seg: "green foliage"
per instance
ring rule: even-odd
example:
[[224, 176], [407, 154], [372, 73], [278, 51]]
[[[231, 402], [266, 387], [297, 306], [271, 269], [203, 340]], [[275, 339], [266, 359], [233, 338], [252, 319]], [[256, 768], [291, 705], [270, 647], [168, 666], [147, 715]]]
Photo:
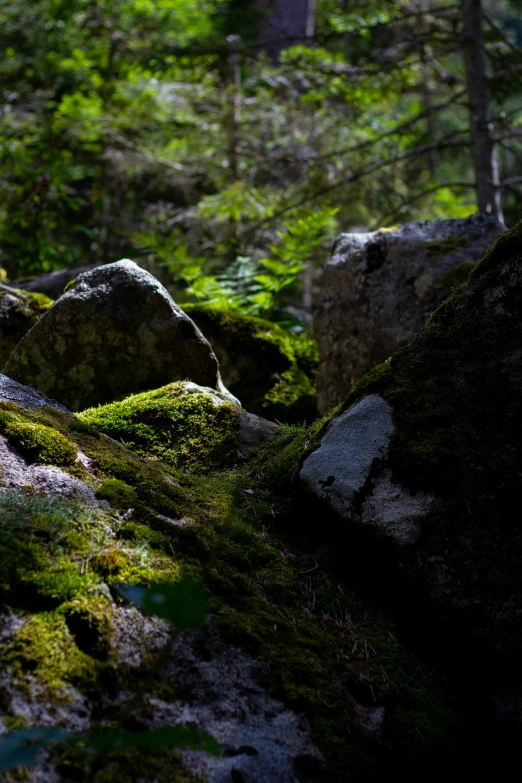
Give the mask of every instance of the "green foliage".
[[[270, 314], [300, 298], [298, 263], [319, 267], [323, 259], [318, 251], [289, 260], [291, 238], [274, 243], [277, 230], [290, 237], [299, 220], [314, 222], [314, 216], [338, 208], [338, 229], [366, 225], [371, 229], [405, 219], [466, 216], [475, 210], [469, 149], [467, 108], [459, 87], [463, 77], [458, 10], [450, 0], [440, 2], [437, 10], [408, 8], [401, 0], [341, 3], [324, 0], [317, 7], [316, 46], [297, 45], [282, 52], [279, 64], [257, 55], [255, 46], [264, 13], [257, 4], [229, 0], [97, 1], [74, 0], [66, 6], [51, 0], [0, 0], [0, 44], [5, 54], [0, 69], [3, 82], [8, 85], [0, 118], [0, 264], [11, 278], [82, 263], [114, 260], [138, 247], [150, 263], [167, 263], [174, 279], [200, 299], [244, 312]], [[487, 52], [492, 68], [492, 88], [496, 123], [501, 129], [500, 162], [509, 182], [503, 193], [509, 222], [515, 216], [520, 139], [514, 130], [520, 122], [520, 14], [506, 1], [488, 5]], [[226, 36], [241, 33], [241, 114], [235, 144], [239, 160], [239, 178], [230, 181], [229, 81]], [[277, 261], [285, 266], [281, 273], [272, 271]], [[265, 266], [268, 247], [277, 246]], [[235, 274], [246, 271], [238, 285]]]

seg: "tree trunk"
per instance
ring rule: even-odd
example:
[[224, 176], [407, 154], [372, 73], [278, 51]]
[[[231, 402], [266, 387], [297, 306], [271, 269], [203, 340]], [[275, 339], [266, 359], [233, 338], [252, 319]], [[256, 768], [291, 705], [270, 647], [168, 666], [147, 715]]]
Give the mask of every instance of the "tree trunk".
[[265, 51], [272, 59], [277, 60], [281, 51], [291, 46], [302, 43], [310, 43], [313, 37], [315, 28], [315, 12], [316, 0], [256, 0], [256, 5], [266, 12], [265, 24], [258, 43], [259, 49]]
[[461, 0], [461, 6], [463, 25], [463, 42], [467, 87], [470, 110], [470, 128], [473, 162], [477, 191], [478, 211], [494, 214], [503, 223], [503, 218], [500, 197], [498, 169], [494, 145], [492, 116], [491, 112], [483, 29], [483, 14], [481, 0]]

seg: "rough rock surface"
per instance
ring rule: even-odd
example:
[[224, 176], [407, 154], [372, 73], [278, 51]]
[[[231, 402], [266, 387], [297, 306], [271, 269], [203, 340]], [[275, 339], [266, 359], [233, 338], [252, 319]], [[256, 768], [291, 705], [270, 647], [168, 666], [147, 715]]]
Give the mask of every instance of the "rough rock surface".
[[39, 492], [49, 496], [56, 496], [82, 500], [88, 503], [96, 504], [95, 492], [83, 482], [70, 475], [58, 467], [45, 465], [31, 465], [10, 445], [8, 439], [0, 433], [0, 492], [6, 492], [15, 489], [28, 489], [34, 492]]
[[183, 307], [209, 341], [218, 359], [223, 382], [232, 393], [238, 396], [246, 409], [260, 416], [286, 423], [298, 423], [315, 420], [317, 413], [317, 403], [315, 393], [315, 380], [317, 369], [317, 348], [313, 338], [305, 334], [292, 334], [273, 323], [262, 319], [231, 312], [225, 312], [206, 306], [190, 304]]
[[323, 413], [342, 402], [355, 382], [421, 331], [431, 313], [449, 293], [452, 287], [465, 281], [473, 264], [479, 260], [501, 233], [501, 226], [494, 217], [478, 214], [470, 218], [405, 224], [394, 229], [367, 233], [341, 234], [337, 240], [332, 257], [325, 266], [322, 291], [315, 302], [314, 325], [320, 356], [317, 390], [319, 412]]
[[64, 412], [68, 412], [67, 408], [56, 401], [45, 396], [36, 391], [32, 388], [19, 383], [0, 373], [0, 401], [13, 402], [21, 408], [30, 408], [35, 409], [46, 406], [55, 408]]
[[177, 380], [189, 380], [204, 386], [220, 388], [219, 365], [208, 343], [189, 317], [180, 310], [167, 292], [154, 277], [128, 259], [81, 274], [70, 288], [46, 313], [15, 349], [4, 369], [7, 375], [57, 399], [72, 410], [79, 410]]
[[3, 366], [18, 343], [38, 320], [42, 313], [46, 311], [53, 302], [45, 296], [28, 293], [24, 291], [0, 284], [0, 367]]
[[[432, 642], [442, 627], [444, 639], [453, 638], [452, 658], [463, 657], [469, 675], [478, 670], [485, 685], [519, 687], [522, 646], [522, 582], [520, 572], [522, 533], [519, 510], [522, 499], [522, 222], [501, 237], [472, 273], [467, 284], [457, 289], [434, 313], [420, 335], [357, 383], [342, 407], [346, 410], [329, 424], [319, 438], [319, 448], [306, 457], [301, 470], [300, 487], [308, 505], [314, 497], [334, 520], [331, 534], [344, 543], [345, 569], [356, 567], [372, 579], [381, 595], [401, 595], [400, 602], [412, 626], [431, 624]], [[361, 469], [361, 453], [369, 455]], [[390, 444], [383, 449], [385, 432]]]
[[199, 635], [192, 633], [183, 636], [175, 642], [169, 675], [174, 680], [181, 680], [193, 691], [191, 700], [173, 705], [156, 698], [151, 701], [154, 712], [153, 727], [182, 723], [210, 732], [218, 741], [223, 751], [219, 757], [195, 751], [184, 751], [183, 755], [192, 770], [209, 783], [228, 783], [236, 779], [256, 783], [293, 783], [299, 780], [312, 782], [315, 775], [299, 775], [299, 762], [304, 757], [315, 759], [318, 770], [323, 766], [321, 756], [311, 741], [307, 723], [277, 699], [272, 698], [258, 683], [259, 675], [268, 668], [233, 647], [220, 645], [210, 660], [202, 660]]

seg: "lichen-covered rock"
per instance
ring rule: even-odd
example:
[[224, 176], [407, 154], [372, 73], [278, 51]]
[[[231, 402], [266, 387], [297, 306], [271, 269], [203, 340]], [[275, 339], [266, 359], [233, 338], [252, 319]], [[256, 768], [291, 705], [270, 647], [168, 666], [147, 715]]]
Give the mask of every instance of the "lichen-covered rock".
[[300, 488], [308, 509], [314, 497], [322, 509], [324, 531], [327, 514], [331, 515], [330, 537], [336, 539], [345, 558], [344, 567], [352, 575], [357, 571], [376, 592], [400, 606], [410, 627], [429, 636], [431, 646], [451, 643], [453, 665], [461, 664], [471, 679], [478, 671], [491, 697], [491, 686], [519, 686], [522, 648], [522, 533], [519, 510], [522, 498], [522, 222], [503, 235], [473, 271], [467, 283], [452, 294], [434, 313], [419, 336], [366, 376], [353, 389], [336, 418], [326, 425], [300, 470]]
[[72, 410], [79, 410], [178, 380], [189, 380], [204, 386], [220, 389], [220, 378], [217, 360], [208, 343], [189, 317], [180, 310], [167, 292], [154, 277], [131, 261], [125, 260], [94, 269], [79, 276], [68, 290], [45, 314], [19, 344], [4, 367], [4, 372], [10, 377], [58, 400]]
[[223, 380], [227, 388], [240, 399], [246, 409], [260, 416], [287, 423], [311, 422], [316, 418], [317, 412], [315, 385], [318, 358], [315, 340], [307, 334], [293, 334], [273, 323], [262, 319], [200, 305], [189, 304], [182, 306], [209, 341], [218, 359]]
[[479, 214], [467, 219], [435, 221], [402, 225], [392, 230], [384, 230], [368, 233], [341, 234], [337, 240], [331, 260], [326, 264], [322, 291], [316, 299], [314, 313], [314, 327], [319, 348], [320, 359], [317, 383], [318, 408], [323, 414], [344, 400], [351, 388], [363, 375], [411, 340], [424, 326], [430, 314], [449, 293], [452, 288], [464, 283], [472, 268], [501, 233], [502, 229], [495, 217]]
[[41, 316], [52, 304], [52, 300], [41, 294], [31, 293], [0, 284], [0, 368], [5, 364], [15, 347]]
[[[398, 642], [391, 625], [365, 603], [340, 587], [310, 556], [266, 528], [281, 511], [277, 499], [263, 484], [270, 460], [291, 449], [291, 438], [306, 436], [298, 427], [276, 435], [265, 457], [202, 475], [178, 469], [160, 447], [158, 430], [137, 427], [141, 410], [145, 426], [174, 413], [167, 400], [198, 401], [208, 414], [227, 410], [227, 400], [206, 411], [201, 389], [173, 395], [169, 389], [140, 409], [146, 395], [135, 396], [132, 409], [118, 409], [134, 452], [81, 418], [50, 406], [20, 407], [12, 401], [0, 402], [0, 430], [11, 453], [17, 457], [18, 435], [42, 427], [55, 432], [57, 445], [67, 442], [79, 455], [73, 463], [57, 452], [31, 452], [24, 461], [26, 468], [58, 470], [90, 489], [91, 496], [48, 496], [52, 487], [9, 484], [0, 495], [0, 738], [8, 730], [38, 725], [78, 731], [93, 740], [119, 728], [132, 733], [184, 725], [213, 736], [220, 743], [220, 756], [208, 757], [201, 750], [119, 745], [94, 757], [80, 744], [59, 744], [43, 753], [33, 779], [46, 783], [75, 780], [161, 783], [242, 780], [246, 783], [345, 782], [347, 768], [353, 781], [424, 769], [428, 764], [450, 764], [451, 738], [458, 729], [459, 714], [430, 671]], [[166, 622], [122, 602], [118, 585], [175, 585], [186, 575], [198, 580], [206, 593], [210, 614], [203, 629], [174, 634]], [[228, 429], [229, 420], [208, 419], [208, 427]], [[47, 463], [54, 453], [63, 461], [60, 468]]]

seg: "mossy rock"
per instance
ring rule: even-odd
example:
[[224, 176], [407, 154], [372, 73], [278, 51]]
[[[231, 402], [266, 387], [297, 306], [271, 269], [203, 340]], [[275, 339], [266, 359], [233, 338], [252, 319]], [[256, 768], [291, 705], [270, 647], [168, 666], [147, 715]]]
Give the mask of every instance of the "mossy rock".
[[[184, 471], [158, 453], [147, 453], [148, 436], [140, 440], [139, 454], [97, 430], [94, 424], [54, 408], [22, 409], [11, 403], [0, 404], [3, 432], [16, 425], [48, 427], [74, 445], [83, 461], [61, 466], [97, 492], [100, 506], [6, 486], [0, 496], [0, 588], [3, 676], [8, 685], [0, 712], [12, 726], [23, 718], [35, 726], [43, 713], [56, 714], [59, 724], [100, 733], [115, 725], [140, 730], [190, 714], [198, 728], [210, 730], [222, 745], [222, 756], [208, 759], [209, 769], [225, 770], [231, 759], [242, 774], [274, 764], [303, 780], [345, 781], [348, 768], [352, 779], [362, 781], [393, 771], [406, 775], [432, 765], [450, 765], [454, 738], [459, 738], [460, 709], [435, 676], [398, 641], [393, 625], [350, 590], [341, 588], [325, 569], [329, 557], [305, 550], [269, 527], [287, 510], [288, 481], [309, 432], [303, 427], [285, 428], [253, 462], [208, 472]], [[177, 637], [173, 648], [166, 625], [122, 604], [116, 586], [175, 583], [186, 574], [203, 582], [212, 617], [204, 630]], [[100, 758], [94, 780], [131, 780], [133, 767], [143, 780], [190, 781], [197, 775], [176, 751], [134, 749]], [[59, 780], [82, 779], [92, 767], [92, 756], [59, 746], [47, 758]], [[230, 744], [229, 726], [250, 739]], [[372, 725], [364, 717], [375, 707], [380, 718]]]
[[53, 300], [42, 294], [29, 292], [13, 288], [0, 284], [0, 369], [5, 364], [15, 347], [41, 316], [53, 304]]
[[150, 458], [156, 458], [178, 468], [204, 473], [232, 466], [240, 458], [248, 457], [264, 443], [272, 438], [277, 427], [272, 423], [245, 412], [230, 401], [227, 395], [190, 383], [177, 382], [153, 391], [131, 396], [122, 401], [86, 410], [79, 414], [80, 421], [125, 444], [127, 448]]
[[316, 418], [317, 410], [315, 391], [315, 380], [318, 363], [317, 347], [313, 337], [307, 334], [294, 334], [271, 322], [262, 319], [193, 304], [184, 304], [183, 308], [193, 319], [211, 344], [220, 364], [220, 369], [224, 384], [241, 402], [247, 410], [271, 420], [287, 423], [311, 422]]
[[112, 401], [178, 380], [188, 380], [213, 388], [220, 388], [219, 367], [211, 347], [191, 320], [180, 310], [166, 290], [153, 276], [128, 259], [101, 266], [80, 275], [73, 284], [38, 321], [18, 344], [4, 367], [4, 373], [14, 380], [32, 387], [75, 411]]
[[[522, 462], [522, 222], [501, 236], [468, 278], [432, 315], [421, 334], [357, 383], [343, 404], [332, 413], [308, 448], [300, 474], [305, 509], [312, 513], [311, 524], [321, 512], [322, 528], [341, 552], [346, 570], [362, 579], [371, 574], [372, 591], [403, 611], [403, 620], [424, 644], [448, 663], [446, 649], [451, 644], [451, 665], [460, 670], [462, 678], [487, 680], [482, 708], [495, 685], [517, 689], [522, 641], [519, 565], [522, 554], [518, 509], [522, 500], [521, 466]], [[319, 498], [322, 510], [311, 511], [310, 497]], [[331, 527], [325, 522], [331, 513]]]

